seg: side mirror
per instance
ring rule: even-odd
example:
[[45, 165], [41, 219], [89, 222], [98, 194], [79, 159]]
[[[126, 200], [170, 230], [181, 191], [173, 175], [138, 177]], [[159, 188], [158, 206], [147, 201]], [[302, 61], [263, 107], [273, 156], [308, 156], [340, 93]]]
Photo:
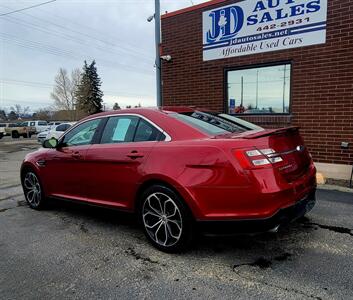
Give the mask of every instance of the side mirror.
[[53, 138], [48, 139], [43, 142], [43, 148], [57, 148], [58, 144], [59, 144], [57, 139], [55, 137], [51, 137]]

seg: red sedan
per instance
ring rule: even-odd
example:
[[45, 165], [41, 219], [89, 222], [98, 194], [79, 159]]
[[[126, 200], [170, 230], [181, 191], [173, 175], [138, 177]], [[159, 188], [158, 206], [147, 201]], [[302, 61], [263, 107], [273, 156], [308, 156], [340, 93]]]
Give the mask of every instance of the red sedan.
[[306, 214], [315, 204], [316, 172], [313, 162], [296, 127], [266, 130], [233, 116], [188, 108], [165, 107], [161, 109], [133, 109], [102, 113], [85, 118], [71, 128], [58, 140], [54, 138], [46, 141], [43, 148], [27, 155], [21, 167], [21, 180], [27, 202], [34, 209], [42, 208], [48, 198], [73, 200], [137, 213], [149, 241], [158, 248], [165, 251], [176, 251], [185, 248], [191, 241], [196, 228], [200, 227], [207, 231], [220, 230], [233, 233], [255, 232], [275, 230], [280, 226]]

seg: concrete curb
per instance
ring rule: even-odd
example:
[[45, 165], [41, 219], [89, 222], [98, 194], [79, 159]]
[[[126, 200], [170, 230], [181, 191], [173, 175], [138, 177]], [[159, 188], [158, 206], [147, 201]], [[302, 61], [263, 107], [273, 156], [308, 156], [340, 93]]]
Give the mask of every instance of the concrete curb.
[[353, 194], [353, 189], [345, 187], [343, 187], [335, 185], [323, 184], [325, 185], [318, 185], [317, 188], [323, 190], [333, 190], [342, 192], [351, 193]]

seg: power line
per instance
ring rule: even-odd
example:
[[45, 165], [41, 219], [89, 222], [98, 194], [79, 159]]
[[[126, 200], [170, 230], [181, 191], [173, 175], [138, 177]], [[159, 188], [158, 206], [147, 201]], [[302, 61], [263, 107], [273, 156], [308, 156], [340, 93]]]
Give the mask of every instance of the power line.
[[[106, 46], [118, 48], [122, 49], [127, 52], [131, 54], [132, 53], [134, 53], [141, 56], [146, 57], [146, 54], [144, 53], [139, 52], [136, 48], [137, 47], [132, 47], [131, 49], [127, 49], [120, 45], [115, 44], [114, 42], [108, 41], [102, 39], [80, 31], [74, 30], [65, 26], [56, 23], [39, 17], [37, 17], [31, 14], [21, 12], [23, 13], [21, 14], [28, 16], [32, 18], [51, 25], [65, 30], [69, 32], [74, 33], [99, 42], [106, 45]], [[2, 5], [0, 5], [0, 6], [5, 8], [10, 9], [9, 7]]]
[[30, 87], [39, 88], [52, 89], [54, 85], [55, 84], [47, 84], [35, 82], [22, 81], [7, 79], [0, 79], [0, 83], [5, 84], [13, 85], [26, 86]]
[[2, 100], [3, 101], [19, 104], [17, 103], [27, 104], [44, 105], [52, 105], [52, 103], [46, 102], [37, 101], [29, 99], [23, 100], [17, 99], [1, 98], [0, 99], [0, 104]]
[[11, 11], [7, 13], [0, 14], [0, 16], [4, 16], [15, 13], [19, 12], [33, 8], [45, 5], [46, 4], [48, 4], [56, 1], [57, 0], [53, 0], [49, 1], [41, 3], [27, 7], [20, 9], [16, 9], [18, 10]]
[[[109, 52], [113, 54], [119, 54], [116, 52], [108, 48], [97, 45], [99, 44], [94, 43], [88, 44], [86, 40], [79, 37], [75, 37], [74, 35], [67, 34], [63, 32], [55, 30], [56, 31], [46, 29], [39, 25], [16, 18], [12, 17], [7, 17], [4, 20], [12, 23], [21, 25], [27, 28], [29, 27], [41, 32], [48, 34], [52, 36], [56, 36], [73, 42], [81, 46], [85, 44], [90, 46], [90, 48], [94, 48], [105, 53]], [[147, 63], [147, 61], [141, 60], [141, 57], [133, 53], [128, 53], [131, 55], [137, 57], [135, 58], [140, 60], [138, 62], [150, 67], [153, 65], [151, 63]], [[120, 55], [123, 54], [124, 56], [124, 53], [119, 53]], [[145, 57], [143, 58], [147, 59], [149, 58]]]
[[[84, 58], [92, 60], [94, 59], [99, 62], [103, 66], [121, 70], [121, 69], [132, 72], [141, 73], [137, 69], [132, 67], [129, 65], [121, 63], [110, 61], [103, 59], [90, 57], [87, 55], [82, 55], [78, 53], [56, 47], [51, 46], [43, 43], [29, 40], [25, 39], [20, 39], [12, 35], [0, 32], [0, 38], [7, 41], [15, 44], [22, 47], [35, 50], [49, 54], [75, 60], [83, 60]], [[147, 72], [152, 70], [140, 68], [140, 70], [143, 70]]]
[[[87, 30], [95, 32], [100, 36], [105, 36], [108, 40], [112, 40], [117, 41], [117, 36], [113, 36], [104, 32], [104, 33], [98, 30], [97, 29], [82, 23], [76, 22], [72, 20], [71, 19], [56, 15], [49, 11], [44, 9], [38, 9], [43, 12], [47, 15], [51, 16], [57, 19], [61, 22], [64, 20], [64, 21], [69, 22], [79, 27], [89, 29]], [[131, 51], [135, 52], [136, 54], [140, 54], [146, 57], [146, 54], [138, 50], [140, 46], [141, 45], [134, 45], [125, 41], [121, 41], [125, 44], [123, 45], [125, 46], [119, 45], [118, 46], [119, 47], [131, 53]], [[116, 44], [113, 43], [114, 46], [117, 46]], [[150, 58], [154, 60], [152, 57]]]
[[[26, 86], [38, 88], [52, 89], [53, 88], [55, 84], [53, 82], [53, 84], [42, 82], [36, 82], [30, 81], [18, 80], [6, 78], [0, 78], [0, 83], [7, 84], [23, 86]], [[124, 96], [143, 97], [147, 97], [150, 95], [132, 93], [125, 91], [114, 91], [102, 89], [102, 90], [105, 94], [110, 94], [109, 96], [115, 96], [111, 94], [118, 94], [119, 96]]]

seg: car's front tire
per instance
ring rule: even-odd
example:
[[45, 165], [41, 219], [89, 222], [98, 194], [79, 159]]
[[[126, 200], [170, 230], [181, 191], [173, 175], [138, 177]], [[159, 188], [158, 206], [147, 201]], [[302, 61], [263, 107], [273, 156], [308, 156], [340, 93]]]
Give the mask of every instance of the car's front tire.
[[145, 190], [142, 194], [138, 214], [146, 236], [151, 243], [157, 248], [166, 252], [179, 252], [188, 248], [191, 243], [193, 235], [193, 219], [191, 213], [184, 202], [178, 194], [168, 187], [160, 185], [153, 185]]
[[22, 179], [22, 184], [25, 196], [25, 198], [28, 204], [31, 208], [39, 210], [45, 207], [45, 197], [43, 191], [42, 186], [37, 175], [30, 169], [29, 169], [24, 172]]

